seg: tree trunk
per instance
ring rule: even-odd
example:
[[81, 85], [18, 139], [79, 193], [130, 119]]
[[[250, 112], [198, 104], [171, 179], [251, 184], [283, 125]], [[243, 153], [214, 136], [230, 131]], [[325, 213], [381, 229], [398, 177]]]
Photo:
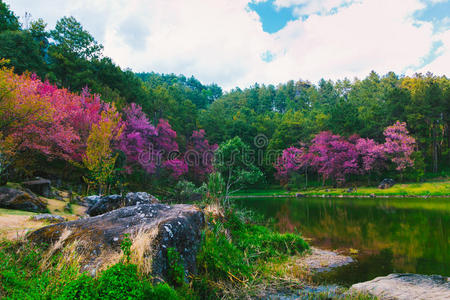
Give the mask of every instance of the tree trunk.
[[433, 161], [433, 173], [437, 173], [438, 171], [438, 149], [437, 136], [436, 127], [436, 123], [433, 123]]
[[305, 188], [309, 187], [308, 186], [308, 170], [306, 166], [305, 173]]

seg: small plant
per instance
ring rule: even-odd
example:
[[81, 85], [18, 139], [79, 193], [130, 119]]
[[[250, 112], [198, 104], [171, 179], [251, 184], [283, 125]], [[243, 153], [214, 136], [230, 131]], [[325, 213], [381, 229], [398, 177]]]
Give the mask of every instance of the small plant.
[[138, 276], [137, 265], [119, 263], [102, 272], [101, 276], [98, 279], [98, 283], [97, 290], [99, 299], [143, 299], [143, 288], [142, 283]]
[[181, 256], [175, 248], [169, 248], [167, 251], [167, 259], [169, 267], [168, 270], [168, 274], [169, 282], [173, 285], [178, 287], [183, 285], [184, 283], [184, 278], [185, 272]]
[[143, 292], [144, 296], [143, 299], [146, 300], [176, 300], [180, 299], [180, 298], [175, 290], [167, 284], [165, 283], [154, 286], [147, 282], [148, 283], [144, 284], [144, 288]]
[[74, 280], [69, 282], [62, 288], [62, 294], [57, 298], [61, 300], [65, 299], [69, 300], [74, 299], [93, 299], [95, 294], [95, 283], [94, 279], [86, 274], [83, 274]]
[[124, 234], [124, 237], [121, 243], [121, 250], [123, 251], [125, 258], [126, 262], [128, 263], [130, 262], [131, 252], [132, 241], [129, 236], [129, 234]]

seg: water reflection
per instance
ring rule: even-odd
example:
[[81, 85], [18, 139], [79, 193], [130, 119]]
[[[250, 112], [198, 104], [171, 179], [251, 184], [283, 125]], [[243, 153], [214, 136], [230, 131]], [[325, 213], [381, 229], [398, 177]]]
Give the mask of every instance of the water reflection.
[[327, 274], [332, 282], [339, 278], [340, 283], [345, 284], [367, 280], [394, 272], [413, 272], [411, 273], [450, 275], [450, 201], [446, 199], [386, 199], [302, 198], [265, 198], [257, 199], [239, 199], [240, 204], [246, 207], [251, 208], [269, 217], [275, 218], [278, 229], [284, 232], [300, 231], [307, 237], [313, 238], [312, 244], [322, 247], [332, 249], [346, 249], [353, 248], [359, 250], [358, 263], [337, 270], [332, 274]]

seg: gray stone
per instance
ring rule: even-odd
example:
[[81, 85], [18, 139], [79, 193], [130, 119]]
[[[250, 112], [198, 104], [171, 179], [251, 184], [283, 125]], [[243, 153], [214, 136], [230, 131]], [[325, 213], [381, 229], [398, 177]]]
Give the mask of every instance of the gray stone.
[[64, 222], [65, 220], [64, 218], [58, 215], [48, 214], [40, 214], [32, 217], [32, 220], [37, 221], [45, 221], [53, 223], [57, 223]]
[[450, 283], [449, 278], [438, 275], [422, 275], [405, 273], [407, 274], [392, 274], [382, 277], [378, 277], [370, 281], [354, 284], [349, 291], [349, 293], [353, 292], [366, 293], [377, 297], [380, 299], [398, 300], [427, 299], [450, 299]]
[[296, 193], [295, 196], [298, 198], [302, 198], [307, 196], [305, 195], [300, 193]]
[[21, 185], [26, 188], [37, 194], [45, 197], [49, 197], [52, 195], [51, 188], [51, 181], [43, 178], [38, 177], [34, 180], [28, 181], [22, 183]]
[[395, 185], [395, 181], [394, 180], [389, 178], [386, 178], [382, 180], [378, 186], [379, 189], [386, 189], [390, 188]]
[[[160, 204], [142, 204], [133, 206], [124, 207], [98, 216], [47, 226], [31, 233], [28, 237], [33, 242], [50, 244], [57, 242], [64, 245], [68, 245], [72, 242], [77, 242], [76, 250], [81, 256], [81, 270], [91, 273], [102, 269], [114, 260], [114, 256], [121, 256], [120, 246], [125, 234], [129, 234], [134, 244], [150, 249], [141, 253], [141, 261], [151, 264], [151, 275], [164, 280], [167, 279], [168, 267], [167, 248], [175, 248], [181, 256], [187, 274], [196, 274], [196, 257], [201, 241], [201, 232], [205, 224], [203, 212], [194, 206], [181, 204], [172, 206]], [[136, 251], [137, 255], [141, 252]]]
[[43, 212], [47, 211], [46, 203], [31, 193], [29, 193], [19, 190], [11, 188], [5, 187], [0, 187], [0, 207], [10, 209], [15, 209], [28, 211], [35, 212]]
[[316, 272], [324, 272], [332, 270], [334, 268], [340, 267], [354, 262], [352, 257], [336, 253], [336, 252], [320, 249], [312, 247], [310, 253], [305, 255], [298, 263], [306, 267], [311, 271]]
[[93, 205], [89, 205], [87, 212], [88, 215], [93, 216], [99, 215], [122, 207], [138, 205], [143, 204], [150, 204], [159, 202], [157, 198], [145, 192], [140, 192], [132, 193], [130, 192], [124, 197], [120, 195], [94, 196], [100, 198], [94, 198]]
[[102, 196], [96, 195], [90, 195], [92, 196], [87, 196], [83, 198], [82, 204], [89, 207], [94, 205], [100, 200]]

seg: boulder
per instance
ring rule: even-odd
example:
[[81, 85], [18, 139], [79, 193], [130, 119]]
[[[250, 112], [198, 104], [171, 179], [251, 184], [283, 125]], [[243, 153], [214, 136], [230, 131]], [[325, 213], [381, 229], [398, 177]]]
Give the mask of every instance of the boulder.
[[150, 204], [159, 202], [157, 198], [149, 194], [144, 192], [130, 193], [125, 194], [125, 198], [121, 195], [113, 195], [103, 196], [96, 198], [94, 204], [87, 209], [87, 214], [91, 216], [96, 216], [122, 207], [138, 205], [139, 204]]
[[305, 194], [297, 193], [295, 195], [296, 198], [302, 198], [307, 196]]
[[36, 215], [31, 218], [34, 221], [46, 221], [52, 223], [57, 223], [64, 222], [65, 220], [64, 218], [58, 215], [50, 214], [38, 214], [40, 215]]
[[[148, 272], [157, 279], [166, 280], [168, 272], [167, 248], [175, 248], [181, 256], [187, 275], [196, 273], [196, 257], [201, 241], [201, 232], [205, 224], [203, 212], [194, 206], [182, 204], [170, 206], [161, 204], [143, 204], [125, 207], [98, 216], [47, 226], [32, 232], [27, 238], [35, 243], [45, 243], [52, 246], [48, 249], [54, 249], [57, 244], [74, 250], [79, 256], [82, 271], [87, 271], [91, 274], [95, 274], [99, 270], [104, 269], [113, 263], [118, 261], [122, 255], [120, 246], [125, 234], [129, 235], [133, 243], [131, 247], [132, 252], [141, 266], [149, 265]], [[69, 245], [76, 245], [70, 248]]]
[[349, 291], [350, 293], [354, 292], [365, 293], [378, 297], [380, 299], [405, 300], [414, 299], [450, 299], [450, 278], [437, 275], [428, 275], [410, 274], [392, 274], [382, 277], [378, 277], [370, 281], [354, 284]]
[[386, 189], [390, 188], [395, 185], [395, 181], [394, 180], [389, 178], [386, 178], [382, 180], [378, 186], [379, 189]]
[[357, 188], [355, 187], [350, 187], [347, 189], [347, 193], [350, 193], [357, 192]]
[[35, 180], [23, 182], [21, 185], [25, 188], [26, 188], [32, 191], [32, 192], [45, 197], [49, 197], [52, 195], [51, 188], [51, 181], [43, 178], [37, 177]]
[[88, 196], [84, 197], [80, 204], [85, 206], [88, 207], [94, 206], [102, 197], [103, 196], [95, 195], [90, 195], [92, 196]]
[[47, 211], [46, 203], [32, 194], [19, 190], [11, 188], [5, 187], [0, 187], [0, 207], [5, 208], [22, 210], [34, 212], [43, 212]]

